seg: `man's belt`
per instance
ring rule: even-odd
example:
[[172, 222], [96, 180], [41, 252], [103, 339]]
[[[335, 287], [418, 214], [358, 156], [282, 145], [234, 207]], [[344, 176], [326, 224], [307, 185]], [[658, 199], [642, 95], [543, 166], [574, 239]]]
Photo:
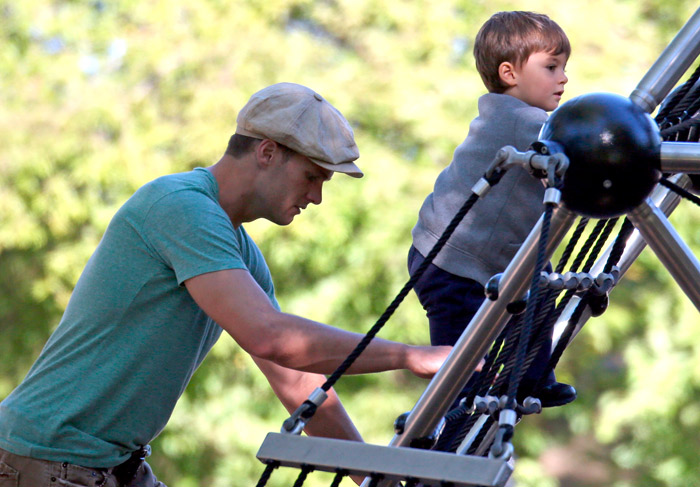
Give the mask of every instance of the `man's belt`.
[[139, 468], [145, 460], [146, 457], [150, 455], [151, 451], [150, 446], [146, 445], [133, 452], [127, 460], [121, 464], [113, 468], [111, 472], [118, 482], [119, 486], [124, 486], [131, 482], [135, 476]]

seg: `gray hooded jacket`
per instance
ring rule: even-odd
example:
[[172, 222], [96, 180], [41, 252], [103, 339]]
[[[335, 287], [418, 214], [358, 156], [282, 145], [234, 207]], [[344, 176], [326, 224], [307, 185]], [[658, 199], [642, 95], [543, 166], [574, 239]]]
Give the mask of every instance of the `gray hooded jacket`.
[[[438, 175], [433, 192], [425, 200], [419, 213], [419, 219], [412, 232], [414, 246], [423, 256], [427, 255], [456, 213], [471, 194], [471, 188], [482, 176], [500, 148], [510, 144], [520, 151], [526, 150], [532, 142], [537, 140], [540, 129], [547, 117], [546, 112], [509, 95], [489, 93], [480, 97], [478, 104], [479, 115], [471, 123], [467, 137], [455, 151], [452, 162]], [[543, 212], [544, 185], [522, 168], [512, 168], [469, 212], [433, 262], [438, 267], [450, 273], [475, 280], [484, 285], [491, 276], [504, 270]]]

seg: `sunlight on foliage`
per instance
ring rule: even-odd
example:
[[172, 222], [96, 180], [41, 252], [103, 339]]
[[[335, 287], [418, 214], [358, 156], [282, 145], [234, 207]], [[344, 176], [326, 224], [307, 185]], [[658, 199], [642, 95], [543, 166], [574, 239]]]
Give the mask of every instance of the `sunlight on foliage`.
[[[320, 92], [347, 116], [354, 128], [366, 177], [358, 181], [338, 174], [325, 187], [323, 206], [307, 208], [289, 228], [258, 221], [247, 226], [267, 258], [283, 310], [362, 333], [369, 329], [407, 280], [406, 257], [419, 207], [467, 131], [483, 86], [473, 66], [472, 43], [479, 26], [498, 9], [526, 9], [547, 13], [568, 32], [573, 46], [564, 101], [595, 90], [628, 95], [695, 7], [681, 0], [577, 0], [554, 5], [551, 1], [461, 0], [208, 0], [203, 2], [114, 0], [0, 0], [0, 315], [0, 398], [21, 380], [58, 321], [78, 277], [114, 212], [140, 185], [163, 174], [211, 165], [222, 155], [239, 111], [252, 92], [278, 81], [303, 83]], [[517, 485], [553, 487], [561, 484], [537, 459], [553, 447], [569, 448], [574, 456], [579, 438], [589, 449], [572, 460], [604, 462], [609, 486], [697, 485], [700, 411], [700, 321], [696, 310], [648, 249], [612, 293], [609, 312], [587, 325], [561, 363], [558, 378], [576, 385], [580, 398], [569, 407], [524, 420], [517, 433]], [[194, 377], [163, 434], [154, 442], [153, 467], [165, 483], [182, 487], [252, 485], [264, 469], [254, 456], [267, 431], [277, 431], [287, 415], [248, 356], [225, 335]], [[366, 440], [385, 445], [393, 436], [392, 420], [412, 407], [427, 383], [402, 372], [343, 378], [336, 387]], [[379, 336], [414, 343], [428, 342], [427, 319], [412, 293]], [[670, 219], [696, 254], [700, 246], [700, 212], [686, 203]], [[270, 485], [292, 485], [297, 472], [284, 471]], [[309, 486], [330, 485], [330, 478], [322, 475], [309, 480]]]

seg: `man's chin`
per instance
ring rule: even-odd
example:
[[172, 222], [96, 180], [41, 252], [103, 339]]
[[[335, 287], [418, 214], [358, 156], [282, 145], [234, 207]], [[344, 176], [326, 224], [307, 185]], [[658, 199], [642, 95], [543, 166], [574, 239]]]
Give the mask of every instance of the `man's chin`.
[[296, 216], [290, 216], [292, 217], [287, 217], [283, 219], [281, 218], [270, 219], [271, 222], [277, 225], [282, 226], [286, 226], [290, 224], [291, 224], [295, 217]]

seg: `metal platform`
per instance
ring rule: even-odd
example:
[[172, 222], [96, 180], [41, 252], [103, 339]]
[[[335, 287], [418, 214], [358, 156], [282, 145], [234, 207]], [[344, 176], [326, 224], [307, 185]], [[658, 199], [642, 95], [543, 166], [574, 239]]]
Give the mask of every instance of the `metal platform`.
[[257, 453], [257, 458], [263, 462], [278, 461], [281, 466], [292, 467], [312, 466], [317, 470], [329, 472], [345, 471], [352, 475], [364, 475], [383, 474], [383, 481], [402, 481], [408, 479], [416, 479], [425, 486], [440, 486], [448, 483], [455, 487], [474, 486], [503, 487], [513, 472], [513, 468], [506, 460], [496, 460], [483, 457], [457, 455], [450, 453], [402, 447], [381, 446], [358, 442], [275, 433], [269, 433]]

